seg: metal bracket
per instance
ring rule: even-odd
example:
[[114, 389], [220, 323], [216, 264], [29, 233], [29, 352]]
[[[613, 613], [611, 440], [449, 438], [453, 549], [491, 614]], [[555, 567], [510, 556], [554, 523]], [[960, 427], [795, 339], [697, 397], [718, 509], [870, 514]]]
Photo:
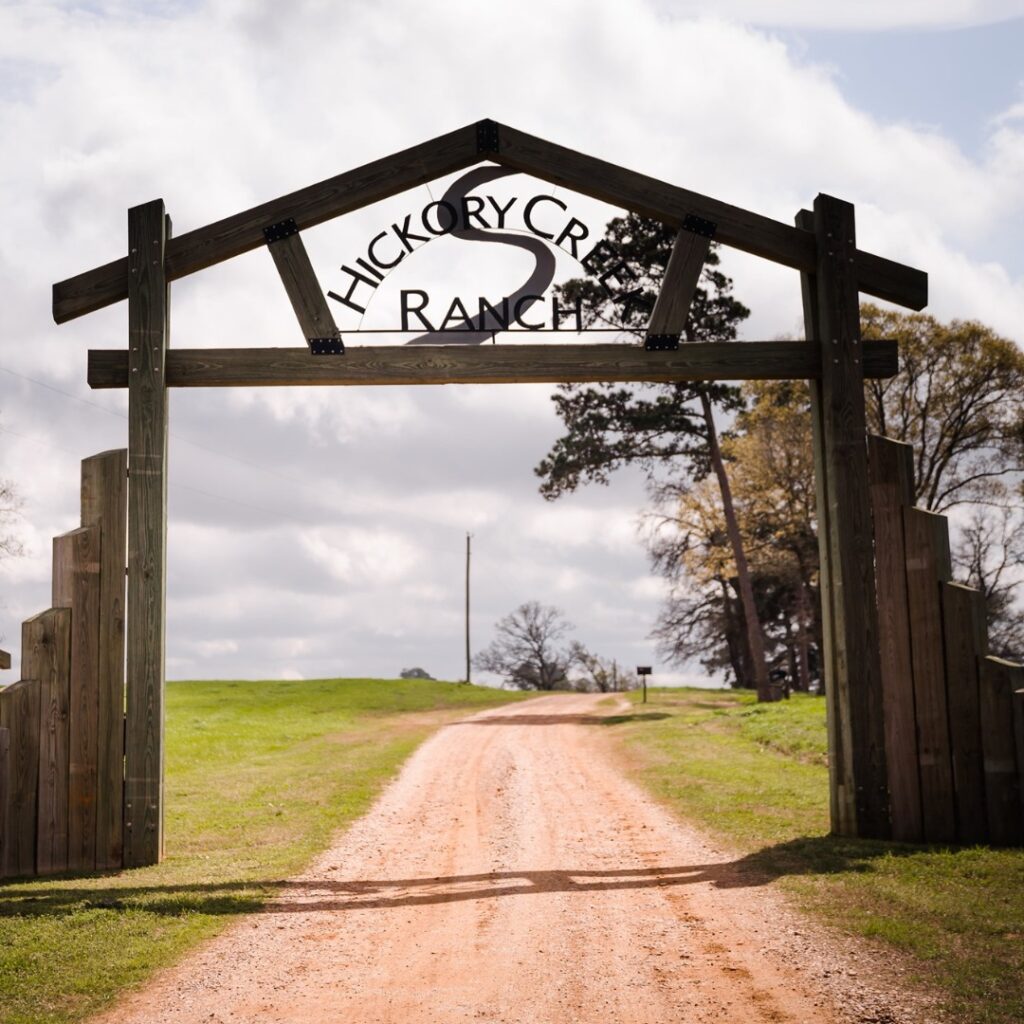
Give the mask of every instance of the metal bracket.
[[479, 154], [499, 152], [499, 124], [489, 118], [478, 122], [476, 126], [477, 134], [477, 150]]
[[718, 225], [714, 222], [689, 213], [683, 220], [682, 228], [699, 236], [714, 239]]
[[298, 233], [299, 229], [294, 219], [288, 218], [277, 223], [263, 228], [263, 234], [267, 244], [279, 241]]
[[311, 355], [345, 355], [345, 347], [343, 341], [340, 337], [336, 337], [316, 338], [312, 338], [308, 339]]
[[647, 334], [644, 345], [645, 350], [650, 351], [675, 351], [679, 349], [680, 341], [680, 336], [677, 334]]

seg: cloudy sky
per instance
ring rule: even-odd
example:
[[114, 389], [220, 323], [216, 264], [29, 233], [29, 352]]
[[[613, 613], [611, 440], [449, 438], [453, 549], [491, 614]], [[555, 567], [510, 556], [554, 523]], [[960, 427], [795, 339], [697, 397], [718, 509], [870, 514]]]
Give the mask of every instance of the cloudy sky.
[[[1024, 342], [1024, 1], [877, 1], [518, 0], [514, 2], [164, 2], [0, 3], [0, 201], [0, 476], [15, 480], [24, 500], [25, 557], [0, 565], [0, 636], [17, 657], [20, 621], [49, 603], [50, 537], [77, 525], [78, 460], [127, 443], [126, 396], [85, 387], [86, 350], [126, 345], [126, 306], [122, 303], [57, 328], [50, 317], [50, 284], [124, 253], [127, 207], [160, 196], [180, 233], [486, 116], [787, 222], [821, 190], [856, 202], [861, 247], [928, 270], [935, 316], [978, 318]], [[589, 647], [628, 663], [657, 661], [647, 637], [662, 596], [636, 535], [644, 488], [634, 473], [550, 505], [539, 497], [532, 469], [559, 434], [547, 387], [174, 391], [171, 401], [168, 664], [169, 678], [391, 676], [414, 663], [448, 679], [462, 672], [462, 575], [465, 531], [474, 533], [474, 650], [485, 645], [496, 619], [529, 598], [561, 606]], [[257, 251], [173, 285], [172, 346], [302, 344], [268, 253]], [[449, 238], [433, 244], [375, 294], [363, 327], [396, 325], [399, 288], [474, 298], [520, 273], [523, 255], [482, 252]], [[443, 180], [305, 234], [324, 288], [344, 283], [338, 268], [362, 254], [374, 234], [444, 193]], [[727, 253], [738, 295], [754, 310], [745, 337], [766, 338], [799, 331], [799, 286], [794, 272]], [[559, 190], [567, 209], [597, 230], [613, 211]], [[500, 196], [551, 193], [550, 187], [519, 178], [494, 185]], [[661, 679], [694, 677], [660, 665]]]

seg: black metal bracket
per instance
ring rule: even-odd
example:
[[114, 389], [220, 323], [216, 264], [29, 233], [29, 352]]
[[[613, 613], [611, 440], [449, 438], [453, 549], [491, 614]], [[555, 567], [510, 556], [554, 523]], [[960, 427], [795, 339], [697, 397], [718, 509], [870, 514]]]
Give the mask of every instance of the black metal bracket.
[[294, 235], [299, 233], [299, 229], [294, 219], [288, 218], [277, 223], [263, 228], [263, 234], [267, 245]]
[[684, 219], [682, 226], [683, 229], [703, 237], [714, 239], [717, 229], [717, 223], [692, 214], [688, 214]]
[[491, 119], [485, 119], [478, 122], [476, 126], [477, 134], [477, 150], [479, 154], [499, 152], [499, 124]]
[[645, 350], [650, 351], [675, 351], [679, 349], [680, 343], [680, 336], [677, 334], [647, 334], [644, 345]]
[[311, 355], [345, 355], [345, 347], [343, 341], [340, 337], [336, 337], [316, 338], [312, 338], [308, 339]]

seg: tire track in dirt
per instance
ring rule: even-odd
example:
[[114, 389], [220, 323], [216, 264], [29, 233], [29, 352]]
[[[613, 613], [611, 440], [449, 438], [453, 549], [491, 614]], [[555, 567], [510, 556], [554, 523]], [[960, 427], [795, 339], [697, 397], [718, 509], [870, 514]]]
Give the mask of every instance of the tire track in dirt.
[[896, 1024], [924, 1019], [915, 1008], [895, 1010], [895, 978], [878, 977], [870, 987], [856, 980], [848, 953], [789, 910], [771, 888], [754, 885], [729, 864], [730, 859], [621, 776], [600, 725], [600, 695], [554, 695], [485, 712], [443, 728], [419, 748], [373, 808], [263, 912], [242, 920], [101, 1018], [104, 1024], [233, 1024], [260, 1022], [299, 1024], [574, 1024], [831, 1024], [845, 1021]]

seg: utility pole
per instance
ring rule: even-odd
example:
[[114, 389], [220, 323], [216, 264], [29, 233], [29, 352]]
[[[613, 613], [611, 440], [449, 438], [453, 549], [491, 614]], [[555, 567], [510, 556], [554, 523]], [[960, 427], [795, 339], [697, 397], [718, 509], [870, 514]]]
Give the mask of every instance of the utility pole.
[[470, 621], [470, 570], [471, 548], [471, 534], [467, 531], [466, 538], [465, 579], [465, 681], [468, 685], [471, 681]]

